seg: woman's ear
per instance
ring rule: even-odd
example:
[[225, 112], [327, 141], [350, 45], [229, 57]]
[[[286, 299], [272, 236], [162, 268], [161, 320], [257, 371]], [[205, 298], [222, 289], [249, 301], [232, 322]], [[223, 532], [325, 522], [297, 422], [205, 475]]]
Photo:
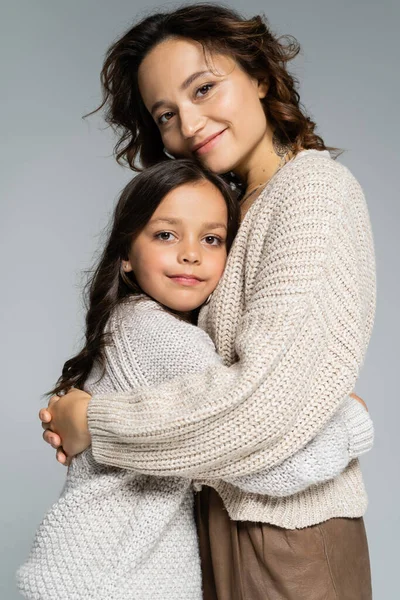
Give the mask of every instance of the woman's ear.
[[265, 98], [267, 94], [269, 86], [266, 80], [259, 80], [258, 83], [258, 96], [261, 100], [261, 98]]

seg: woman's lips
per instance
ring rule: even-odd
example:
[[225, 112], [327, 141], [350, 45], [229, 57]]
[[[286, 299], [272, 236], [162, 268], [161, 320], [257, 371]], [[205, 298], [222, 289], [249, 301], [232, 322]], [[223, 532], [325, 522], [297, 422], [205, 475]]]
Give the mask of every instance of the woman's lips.
[[199, 285], [203, 281], [194, 277], [178, 276], [171, 276], [170, 279], [175, 282], [181, 285], [188, 286], [194, 286]]
[[196, 150], [195, 150], [194, 154], [201, 155], [206, 153], [214, 147], [220, 140], [222, 136], [222, 135], [226, 130], [226, 129], [221, 132], [215, 136], [209, 141]]

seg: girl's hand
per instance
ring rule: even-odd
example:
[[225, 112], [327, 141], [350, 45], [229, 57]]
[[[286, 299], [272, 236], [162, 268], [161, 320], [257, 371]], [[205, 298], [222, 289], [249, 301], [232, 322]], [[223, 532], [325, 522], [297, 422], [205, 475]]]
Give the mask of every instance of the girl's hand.
[[363, 405], [364, 407], [367, 411], [368, 413], [368, 409], [366, 404], [360, 397], [353, 393], [349, 394], [349, 396], [353, 398]]
[[42, 426], [44, 430], [43, 439], [57, 449], [56, 457], [58, 461], [65, 465], [69, 464], [72, 457], [86, 449], [90, 445], [91, 441], [90, 435], [87, 424], [87, 409], [91, 396], [85, 392], [73, 388], [65, 395], [60, 397], [56, 396], [51, 397], [47, 409], [40, 409], [39, 416], [42, 422]]

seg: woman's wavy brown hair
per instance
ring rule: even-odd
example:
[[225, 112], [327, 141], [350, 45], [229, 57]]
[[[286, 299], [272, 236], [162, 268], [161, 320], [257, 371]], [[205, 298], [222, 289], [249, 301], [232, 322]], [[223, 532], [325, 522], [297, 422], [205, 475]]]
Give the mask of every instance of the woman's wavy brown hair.
[[316, 125], [306, 114], [301, 104], [297, 89], [298, 81], [287, 71], [287, 64], [299, 54], [300, 46], [293, 36], [276, 37], [271, 31], [265, 17], [258, 15], [247, 20], [229, 7], [208, 3], [190, 5], [186, 4], [171, 12], [154, 14], [145, 18], [130, 29], [108, 49], [101, 73], [103, 100], [99, 107], [86, 116], [90, 115], [105, 107], [105, 119], [117, 133], [118, 140], [113, 151], [119, 163], [126, 162], [134, 171], [139, 171], [161, 161], [169, 160], [163, 152], [163, 144], [158, 127], [142, 101], [138, 84], [138, 70], [141, 63], [150, 50], [165, 39], [177, 37], [195, 40], [202, 45], [207, 61], [207, 53], [217, 52], [230, 55], [251, 77], [268, 81], [268, 94], [261, 100], [268, 121], [281, 143], [290, 144], [294, 153], [304, 149], [330, 150], [335, 154], [336, 148], [326, 147], [321, 137], [314, 132]]

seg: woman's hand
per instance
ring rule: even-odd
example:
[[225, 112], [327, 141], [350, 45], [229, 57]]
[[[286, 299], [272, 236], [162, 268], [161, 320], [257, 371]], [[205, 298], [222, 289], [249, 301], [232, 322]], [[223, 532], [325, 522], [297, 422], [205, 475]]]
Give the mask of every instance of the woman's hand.
[[48, 408], [40, 409], [39, 416], [42, 422], [42, 426], [45, 430], [43, 434], [43, 439], [57, 449], [56, 457], [58, 461], [65, 465], [69, 464], [72, 457], [83, 451], [90, 445], [91, 441], [90, 435], [87, 424], [87, 409], [91, 396], [84, 391], [73, 388], [65, 395], [60, 397], [56, 396], [51, 397], [48, 404]]
[[353, 393], [349, 394], [349, 396], [353, 398], [363, 405], [364, 407], [367, 411], [368, 413], [368, 409], [366, 404], [360, 397]]

